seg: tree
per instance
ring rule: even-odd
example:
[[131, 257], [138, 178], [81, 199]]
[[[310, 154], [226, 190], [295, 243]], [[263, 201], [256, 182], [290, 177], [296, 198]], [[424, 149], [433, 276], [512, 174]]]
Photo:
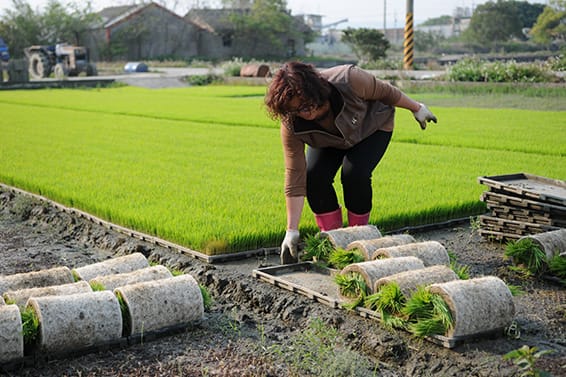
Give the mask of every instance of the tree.
[[32, 9], [29, 3], [23, 0], [12, 0], [12, 7], [6, 11], [5, 17], [0, 23], [0, 33], [10, 47], [10, 51], [15, 58], [22, 57], [24, 48], [33, 45], [51, 45], [61, 42], [65, 42], [80, 45], [85, 34], [98, 17], [92, 10], [90, 1], [86, 2], [81, 8], [75, 3], [64, 6], [56, 0], [50, 0], [46, 6], [44, 12]]
[[0, 32], [10, 49], [10, 53], [13, 58], [21, 58], [23, 55], [23, 49], [28, 46], [35, 44], [41, 43], [39, 36], [41, 33], [41, 26], [40, 15], [32, 9], [30, 5], [25, 1], [21, 0], [12, 0], [12, 9], [6, 10], [5, 15], [0, 23]]
[[545, 7], [542, 13], [538, 17], [536, 22], [530, 32], [530, 34], [536, 42], [543, 43], [549, 43], [555, 41], [566, 41], [566, 0], [551, 0], [549, 6]]
[[514, 37], [521, 38], [522, 34], [522, 27], [517, 7], [513, 3], [515, 1], [505, 1], [499, 0], [495, 3], [491, 1], [477, 7], [470, 21], [470, 25], [463, 33], [464, 38], [470, 42], [491, 46], [499, 42], [505, 42]]
[[374, 61], [386, 57], [386, 52], [390, 45], [389, 41], [385, 38], [383, 33], [376, 29], [364, 28], [355, 29], [353, 28], [348, 28], [343, 31], [342, 41], [350, 46], [360, 61]]
[[452, 24], [453, 20], [451, 16], [447, 15], [443, 15], [443, 16], [432, 18], [427, 19], [426, 21], [420, 24], [420, 26], [428, 26], [435, 25], [433, 26], [440, 25], [448, 25]]
[[415, 30], [414, 35], [415, 51], [431, 51], [446, 39], [441, 33], [436, 32], [426, 32], [418, 30]]
[[287, 10], [287, 4], [285, 0], [254, 0], [251, 6], [249, 1], [229, 0], [222, 1], [225, 7], [230, 6], [233, 11], [229, 17], [229, 21], [234, 25], [234, 44], [240, 47], [239, 52], [241, 56], [248, 57], [262, 58], [256, 55], [255, 51], [265, 50], [257, 47], [269, 45], [269, 50], [274, 52], [272, 57], [289, 56], [294, 54], [294, 50], [293, 41], [303, 37], [308, 41], [309, 35], [300, 33], [302, 32], [296, 28], [296, 21]]

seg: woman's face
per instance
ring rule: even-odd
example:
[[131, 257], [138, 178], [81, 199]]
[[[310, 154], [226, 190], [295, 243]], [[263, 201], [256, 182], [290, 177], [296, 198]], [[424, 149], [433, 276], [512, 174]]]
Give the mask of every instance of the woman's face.
[[297, 116], [306, 120], [314, 120], [324, 118], [328, 113], [330, 104], [327, 100], [323, 105], [319, 106], [310, 102], [305, 101], [305, 100], [298, 96], [295, 96], [289, 103], [290, 110], [289, 113], [291, 115]]

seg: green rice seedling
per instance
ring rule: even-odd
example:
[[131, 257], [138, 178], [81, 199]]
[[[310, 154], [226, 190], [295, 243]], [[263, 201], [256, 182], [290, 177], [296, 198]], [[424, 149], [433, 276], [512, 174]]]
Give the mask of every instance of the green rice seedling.
[[351, 310], [358, 306], [362, 305], [366, 296], [367, 296], [369, 290], [365, 281], [362, 275], [356, 272], [351, 272], [344, 274], [337, 274], [334, 279], [338, 286], [341, 294], [346, 297], [353, 299], [353, 301], [349, 303], [343, 305], [344, 308]]
[[391, 283], [381, 286], [378, 292], [375, 293], [366, 297], [364, 301], [364, 306], [370, 310], [379, 311], [381, 316], [381, 321], [384, 326], [388, 328], [404, 328], [406, 324], [403, 318], [399, 317], [406, 300], [405, 296], [402, 293], [397, 283], [391, 281]]
[[72, 275], [74, 282], [78, 282], [82, 280], [81, 278], [75, 270], [73, 268], [72, 273]]
[[459, 279], [464, 280], [466, 280], [470, 278], [469, 270], [469, 266], [465, 265], [458, 264], [457, 262], [451, 262], [450, 264], [450, 268], [455, 272]]
[[92, 290], [95, 291], [105, 291], [106, 289], [105, 285], [99, 282], [90, 282], [89, 284]]
[[39, 325], [40, 327], [39, 319], [35, 311], [32, 307], [26, 307], [21, 313], [22, 326], [24, 343], [27, 346], [35, 344], [35, 343], [39, 336]]
[[206, 286], [199, 284], [199, 286], [203, 300], [204, 309], [209, 311], [212, 306], [212, 298]]
[[455, 253], [449, 250], [447, 252], [449, 256], [450, 262], [450, 268], [455, 272], [459, 279], [464, 280], [465, 280], [469, 279], [470, 275], [469, 274], [469, 266], [459, 264], [457, 261], [457, 257]]
[[566, 280], [566, 258], [559, 255], [556, 255], [548, 261], [548, 266], [550, 273], [554, 275], [563, 280]]
[[331, 267], [338, 269], [342, 269], [348, 265], [355, 263], [363, 262], [365, 259], [362, 253], [358, 250], [346, 250], [342, 248], [332, 249], [328, 258], [328, 262]]
[[446, 333], [446, 328], [442, 322], [436, 318], [432, 318], [428, 319], [422, 319], [407, 325], [407, 330], [411, 333], [417, 337], [422, 338], [429, 336], [436, 335], [442, 335]]
[[533, 274], [539, 274], [543, 272], [546, 262], [546, 255], [545, 253], [536, 242], [529, 238], [524, 238], [518, 241], [510, 242], [506, 245], [504, 255], [508, 258], [512, 258], [516, 265], [521, 265]]
[[303, 251], [302, 260], [312, 260], [316, 262], [323, 261], [328, 262], [330, 254], [335, 249], [330, 240], [331, 239], [318, 237], [315, 235], [308, 235], [305, 239], [305, 246]]
[[449, 329], [453, 327], [453, 319], [450, 310], [445, 302], [440, 295], [431, 293], [426, 287], [419, 287], [411, 297], [407, 301], [401, 312], [405, 315], [407, 323], [407, 330], [418, 337], [424, 337], [432, 335], [441, 335], [446, 333]]
[[513, 296], [515, 297], [524, 294], [524, 291], [520, 286], [508, 284], [507, 285], [512, 295]]
[[362, 306], [364, 302], [364, 297], [362, 294], [355, 299], [349, 302], [343, 303], [342, 302], [341, 307], [347, 310], [353, 310], [357, 307]]
[[132, 328], [131, 329], [132, 323], [130, 313], [127, 305], [124, 299], [120, 293], [116, 292], [116, 296], [119, 303], [122, 316], [123, 330], [123, 336], [129, 336], [131, 332]]
[[399, 314], [404, 306], [406, 299], [399, 286], [396, 282], [391, 282], [380, 287], [378, 292], [371, 295], [367, 296], [364, 302], [364, 306], [369, 309], [392, 314]]
[[17, 303], [16, 302], [14, 299], [8, 299], [6, 298], [6, 294], [3, 295], [5, 296], [3, 296], [5, 304], [9, 305], [13, 305]]

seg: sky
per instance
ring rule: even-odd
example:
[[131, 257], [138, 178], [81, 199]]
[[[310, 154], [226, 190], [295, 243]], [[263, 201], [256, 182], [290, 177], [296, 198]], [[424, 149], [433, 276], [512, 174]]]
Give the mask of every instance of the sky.
[[[407, 0], [287, 0], [287, 4], [293, 15], [302, 14], [317, 14], [323, 16], [322, 20], [323, 24], [331, 24], [347, 19], [347, 22], [341, 22], [334, 27], [341, 29], [348, 27], [357, 28], [363, 27], [383, 29], [384, 25], [388, 28], [403, 27], [406, 11]], [[415, 24], [444, 15], [452, 15], [457, 7], [468, 8], [472, 9], [489, 0], [413, 0], [413, 16]], [[181, 15], [185, 14], [192, 7], [217, 7], [221, 0], [154, 0]], [[91, 0], [94, 10], [97, 11], [109, 6], [124, 5], [141, 2], [139, 0]], [[33, 8], [41, 10], [47, 4], [49, 0], [26, 0]], [[12, 0], [0, 0], [0, 14], [12, 7]], [[58, 0], [63, 4], [72, 3], [81, 4], [85, 1], [78, 0]], [[527, 0], [531, 3], [547, 4], [549, 0]]]

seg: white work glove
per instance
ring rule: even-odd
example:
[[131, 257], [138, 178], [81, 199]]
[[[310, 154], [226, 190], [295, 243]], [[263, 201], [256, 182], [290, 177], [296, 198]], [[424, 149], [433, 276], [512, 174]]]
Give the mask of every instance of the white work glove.
[[280, 255], [281, 259], [281, 264], [298, 263], [298, 246], [300, 238], [300, 234], [298, 230], [287, 230], [283, 241], [281, 245], [281, 251]]
[[415, 119], [419, 122], [421, 129], [425, 130], [427, 126], [427, 122], [434, 121], [432, 122], [437, 123], [437, 119], [434, 115], [427, 107], [427, 106], [421, 103], [420, 106], [419, 110], [415, 112], [413, 112]]

